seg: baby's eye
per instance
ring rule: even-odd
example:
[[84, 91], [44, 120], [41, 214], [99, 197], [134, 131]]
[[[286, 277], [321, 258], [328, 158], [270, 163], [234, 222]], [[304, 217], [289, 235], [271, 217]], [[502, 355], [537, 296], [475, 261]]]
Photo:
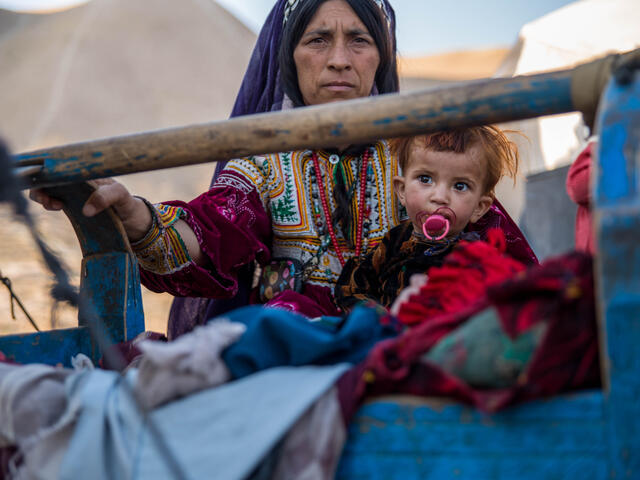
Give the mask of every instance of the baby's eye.
[[454, 188], [455, 190], [463, 192], [468, 190], [469, 189], [469, 185], [467, 183], [463, 182], [457, 182], [454, 184]]
[[432, 177], [429, 175], [419, 175], [418, 178], [419, 181], [424, 184], [428, 184], [432, 183]]

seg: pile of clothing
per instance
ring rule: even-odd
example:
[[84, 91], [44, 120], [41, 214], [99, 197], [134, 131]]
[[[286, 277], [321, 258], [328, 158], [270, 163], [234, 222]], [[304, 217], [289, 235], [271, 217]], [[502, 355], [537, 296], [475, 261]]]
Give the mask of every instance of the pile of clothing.
[[235, 310], [169, 343], [144, 337], [120, 347], [132, 361], [125, 374], [94, 368], [87, 359], [77, 358], [75, 370], [33, 365], [0, 364], [0, 442], [5, 460], [4, 471], [12, 478], [156, 478], [170, 473], [170, 467], [154, 440], [149, 424], [150, 418], [189, 477], [252, 478], [332, 478], [346, 437], [345, 426], [366, 397], [394, 393], [452, 398], [491, 412], [515, 403], [577, 389], [599, 386], [598, 346], [594, 302], [593, 267], [590, 255], [576, 252], [527, 268], [504, 254], [504, 238], [497, 233], [487, 242], [461, 242], [441, 266], [428, 271], [429, 281], [403, 304], [395, 317], [376, 305], [359, 305], [348, 316], [309, 319], [288, 311], [251, 306]]

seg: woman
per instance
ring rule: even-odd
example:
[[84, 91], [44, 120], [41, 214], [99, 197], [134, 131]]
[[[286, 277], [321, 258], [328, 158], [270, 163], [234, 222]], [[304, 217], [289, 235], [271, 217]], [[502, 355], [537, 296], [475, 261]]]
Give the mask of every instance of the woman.
[[[298, 312], [310, 317], [339, 314], [331, 293], [346, 259], [363, 254], [378, 243], [385, 233], [402, 221], [403, 213], [392, 190], [392, 180], [398, 168], [384, 140], [371, 145], [341, 145], [331, 149], [287, 152], [233, 160], [218, 170], [212, 189], [189, 203], [174, 201], [153, 206], [129, 194], [124, 187], [112, 180], [102, 180], [83, 210], [89, 216], [111, 205], [121, 218], [140, 262], [142, 282], [153, 291], [166, 291], [178, 296], [229, 298], [237, 294], [254, 262], [264, 267], [252, 300]], [[397, 91], [393, 9], [383, 0], [281, 0], [275, 5], [260, 36], [233, 112], [238, 114], [319, 104]], [[216, 314], [215, 310], [193, 302], [173, 307], [174, 316], [169, 326], [169, 337], [175, 337]], [[506, 232], [514, 254], [529, 261], [536, 261], [517, 228], [505, 214], [495, 209], [479, 225], [480, 231], [499, 224]], [[49, 207], [60, 207], [37, 191], [31, 195]], [[277, 49], [279, 62], [274, 62]]]

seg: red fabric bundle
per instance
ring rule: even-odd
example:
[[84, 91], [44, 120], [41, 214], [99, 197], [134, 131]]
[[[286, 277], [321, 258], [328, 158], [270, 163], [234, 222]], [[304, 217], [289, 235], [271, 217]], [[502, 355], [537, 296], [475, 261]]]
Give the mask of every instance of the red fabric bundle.
[[[600, 378], [592, 264], [590, 255], [575, 252], [546, 261], [538, 266], [534, 266], [506, 281], [485, 289], [487, 294], [465, 304], [456, 311], [446, 311], [415, 325], [396, 338], [379, 342], [370, 352], [366, 360], [345, 373], [337, 383], [344, 419], [348, 421], [365, 397], [398, 393], [426, 396], [445, 396], [473, 405], [485, 411], [496, 411], [510, 404], [581, 388], [598, 387]], [[546, 333], [526, 369], [513, 387], [498, 389], [476, 389], [424, 359], [424, 355], [439, 341], [478, 313], [491, 307], [498, 312], [502, 327], [508, 335], [515, 337], [537, 323], [544, 322], [547, 326]], [[449, 298], [450, 303], [442, 302], [442, 308], [450, 309], [465, 302]], [[457, 289], [455, 275], [450, 275], [448, 286]], [[412, 305], [429, 304], [416, 298]], [[459, 269], [460, 277], [467, 277], [465, 269]], [[467, 259], [468, 247], [464, 247], [462, 257]], [[424, 312], [436, 312], [437, 308], [424, 308]], [[485, 247], [479, 245], [470, 250], [477, 252]], [[492, 261], [483, 261], [482, 265], [493, 265]], [[431, 294], [435, 293], [425, 288]]]
[[404, 324], [414, 326], [438, 315], [449, 312], [457, 312], [485, 296], [487, 289], [512, 277], [526, 268], [522, 263], [505, 254], [506, 246], [504, 233], [499, 229], [493, 229], [488, 232], [488, 241], [462, 242], [447, 256], [442, 266], [429, 269], [427, 283], [400, 308], [398, 318]]

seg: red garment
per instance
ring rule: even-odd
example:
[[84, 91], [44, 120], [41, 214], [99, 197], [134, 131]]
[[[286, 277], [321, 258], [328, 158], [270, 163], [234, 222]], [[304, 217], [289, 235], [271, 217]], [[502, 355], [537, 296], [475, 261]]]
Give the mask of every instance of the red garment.
[[462, 242], [446, 257], [443, 265], [431, 267], [428, 271], [428, 282], [420, 289], [419, 293], [410, 297], [409, 301], [403, 303], [399, 310], [398, 319], [406, 325], [416, 325], [446, 312], [457, 312], [485, 296], [489, 287], [507, 280], [525, 269], [525, 265], [505, 254], [506, 245], [505, 234], [499, 229], [492, 229], [487, 232], [488, 241]]
[[270, 259], [271, 221], [256, 190], [245, 192], [232, 186], [226, 185], [213, 188], [188, 203], [180, 201], [165, 202], [163, 203], [182, 207], [187, 214], [185, 220], [193, 230], [203, 252], [210, 260], [210, 268], [203, 268], [192, 263], [180, 270], [169, 275], [157, 275], [141, 269], [141, 281], [149, 289], [156, 292], [168, 292], [175, 296], [187, 296], [213, 298], [229, 298], [235, 295], [238, 289], [238, 270], [256, 259], [263, 264]]
[[[420, 324], [396, 338], [378, 343], [369, 354], [366, 360], [343, 375], [338, 382], [339, 394], [345, 420], [349, 420], [365, 397], [395, 393], [401, 393], [425, 396], [446, 396], [475, 406], [486, 411], [495, 411], [513, 403], [554, 394], [558, 392], [599, 385], [599, 368], [597, 330], [595, 315], [593, 278], [591, 257], [578, 251], [549, 260], [524, 272], [501, 284], [489, 288], [485, 296], [457, 311], [442, 314]], [[475, 389], [423, 358], [423, 354], [431, 349], [436, 343], [474, 315], [487, 308], [496, 308], [504, 331], [514, 338], [538, 322], [547, 322], [546, 333], [526, 369], [520, 376], [517, 385], [503, 389]]]
[[571, 166], [569, 170], [566, 182], [567, 192], [569, 196], [578, 206], [575, 228], [575, 244], [576, 250], [587, 252], [593, 255], [595, 251], [595, 240], [592, 226], [590, 181], [592, 166], [592, 154], [594, 142], [590, 142], [578, 156]]

